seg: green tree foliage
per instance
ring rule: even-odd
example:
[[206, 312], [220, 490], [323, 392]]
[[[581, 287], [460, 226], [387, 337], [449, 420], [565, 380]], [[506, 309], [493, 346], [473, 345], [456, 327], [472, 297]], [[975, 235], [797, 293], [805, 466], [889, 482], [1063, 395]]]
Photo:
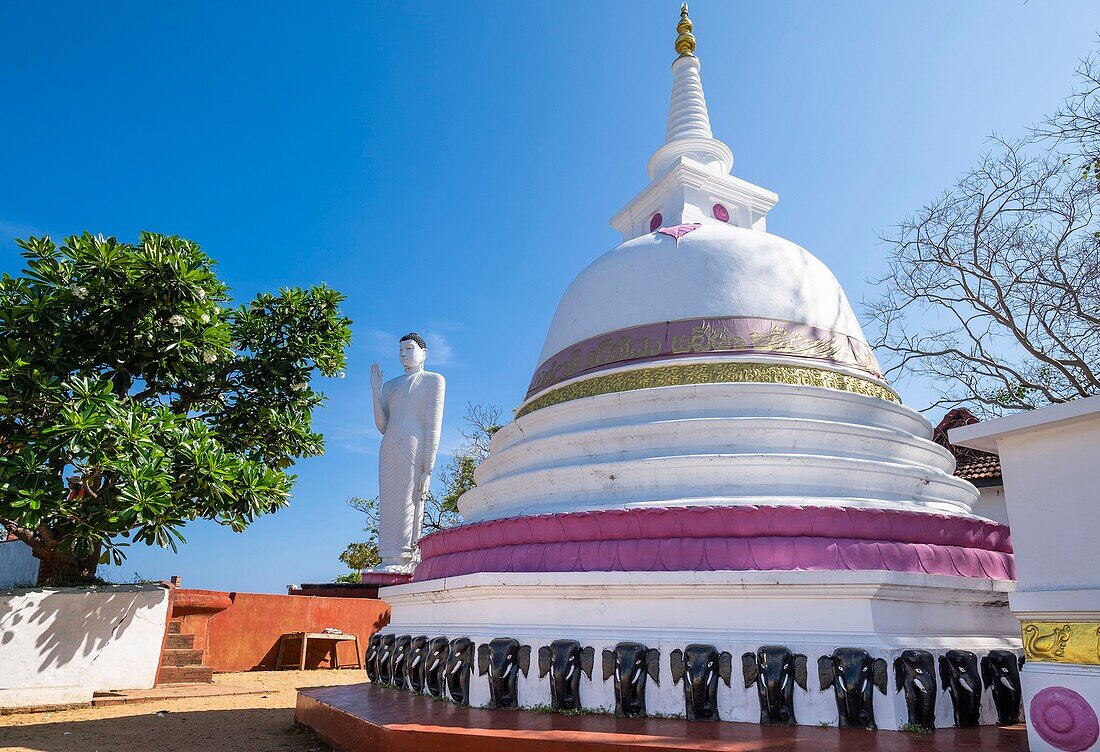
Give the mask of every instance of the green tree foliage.
[[296, 476], [286, 472], [297, 458], [321, 455], [324, 438], [311, 428], [311, 413], [325, 398], [312, 387], [314, 375], [339, 376], [350, 339], [350, 321], [339, 312], [342, 295], [324, 285], [259, 295], [247, 305], [231, 307], [228, 287], [215, 276], [213, 261], [191, 240], [144, 232], [136, 245], [85, 233], [57, 246], [48, 236], [19, 241], [26, 266], [21, 276], [0, 278], [0, 523], [23, 541], [64, 580], [91, 580], [99, 562], [122, 562], [125, 547], [136, 542], [175, 548], [185, 523], [202, 517], [242, 531], [258, 516], [286, 506]]
[[379, 565], [380, 561], [376, 543], [368, 542], [350, 543], [338, 559], [352, 570], [356, 578], [366, 569]]
[[[469, 404], [460, 431], [464, 441], [439, 474], [442, 493], [430, 492], [425, 502], [422, 532], [424, 534], [454, 526], [462, 520], [457, 503], [462, 494], [475, 486], [474, 471], [488, 455], [491, 438], [501, 427], [502, 409], [493, 405]], [[353, 547], [360, 547], [374, 559], [362, 568], [373, 567], [380, 562], [377, 551], [377, 529], [378, 523], [377, 498], [354, 497], [347, 500], [348, 505], [365, 514], [367, 541], [350, 544], [339, 559], [355, 571], [337, 578], [337, 582], [358, 582], [361, 569], [351, 564], [345, 557]]]

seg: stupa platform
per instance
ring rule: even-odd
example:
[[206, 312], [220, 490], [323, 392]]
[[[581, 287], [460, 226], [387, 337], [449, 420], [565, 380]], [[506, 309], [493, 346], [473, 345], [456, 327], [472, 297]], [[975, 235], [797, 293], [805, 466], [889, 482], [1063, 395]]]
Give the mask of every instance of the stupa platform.
[[337, 752], [421, 752], [425, 750], [447, 750], [451, 752], [499, 752], [612, 750], [750, 752], [756, 750], [771, 752], [864, 752], [935, 752], [951, 750], [1021, 752], [1029, 750], [1025, 726], [938, 729], [932, 734], [811, 727], [777, 727], [748, 723], [711, 723], [669, 719], [635, 719], [596, 714], [574, 716], [519, 710], [490, 710], [460, 706], [403, 691], [365, 684], [306, 689], [299, 692], [294, 720], [310, 729]]

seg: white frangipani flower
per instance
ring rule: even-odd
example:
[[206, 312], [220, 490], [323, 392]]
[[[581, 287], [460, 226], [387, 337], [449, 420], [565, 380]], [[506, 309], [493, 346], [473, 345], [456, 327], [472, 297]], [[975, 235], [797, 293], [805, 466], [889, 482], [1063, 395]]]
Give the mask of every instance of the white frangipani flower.
[[206, 364], [214, 364], [217, 360], [217, 356], [214, 352], [207, 351], [203, 353], [203, 362]]
[[77, 298], [82, 300], [86, 298], [88, 294], [88, 290], [86, 287], [79, 285], [74, 285], [71, 290], [73, 295]]
[[175, 314], [169, 317], [168, 321], [172, 326], [177, 328], [181, 326], [185, 323], [185, 318], [179, 314]]

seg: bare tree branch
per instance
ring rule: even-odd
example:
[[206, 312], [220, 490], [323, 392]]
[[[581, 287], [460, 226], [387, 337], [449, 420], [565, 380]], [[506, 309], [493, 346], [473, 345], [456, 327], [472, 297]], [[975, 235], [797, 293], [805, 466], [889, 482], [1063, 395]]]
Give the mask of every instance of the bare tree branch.
[[1081, 85], [1055, 114], [1020, 142], [993, 138], [991, 150], [948, 191], [899, 224], [884, 240], [891, 245], [887, 273], [877, 280], [880, 294], [863, 305], [879, 329], [874, 345], [883, 354], [887, 373], [927, 379], [942, 394], [933, 406], [970, 404], [987, 414], [1026, 409], [1100, 393], [1100, 194], [1100, 65], [1095, 57], [1083, 61], [1079, 69]]

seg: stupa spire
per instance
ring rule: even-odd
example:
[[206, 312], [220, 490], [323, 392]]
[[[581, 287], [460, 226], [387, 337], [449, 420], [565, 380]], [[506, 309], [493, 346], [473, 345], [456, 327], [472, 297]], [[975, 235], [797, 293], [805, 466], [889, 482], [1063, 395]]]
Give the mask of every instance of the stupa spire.
[[700, 75], [700, 63], [695, 55], [696, 43], [693, 24], [688, 14], [688, 7], [685, 2], [681, 7], [681, 14], [674, 46], [678, 56], [673, 65], [673, 86], [664, 145], [655, 152], [649, 161], [648, 170], [650, 177], [654, 178], [684, 156], [728, 175], [733, 163], [733, 154], [727, 146], [713, 137]]
[[686, 56], [693, 55], [696, 48], [696, 42], [693, 33], [693, 24], [688, 15], [688, 5], [686, 2], [681, 4], [681, 19], [677, 27], [678, 34], [675, 44], [675, 50], [682, 56]]
[[695, 27], [685, 2], [681, 7], [674, 46], [677, 56], [672, 64], [673, 80], [665, 143], [653, 153], [648, 162], [649, 184], [612, 217], [611, 223], [627, 240], [666, 229], [686, 232], [706, 224], [716, 224], [766, 231], [765, 217], [778, 200], [777, 194], [730, 175], [734, 160], [731, 150], [713, 135], [700, 75], [700, 62], [696, 54]]

